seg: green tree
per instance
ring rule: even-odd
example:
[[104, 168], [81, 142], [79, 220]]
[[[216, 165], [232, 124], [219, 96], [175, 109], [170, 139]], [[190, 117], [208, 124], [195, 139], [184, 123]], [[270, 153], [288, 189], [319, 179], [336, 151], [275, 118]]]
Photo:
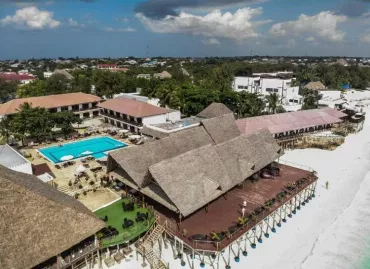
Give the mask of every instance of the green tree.
[[108, 98], [112, 98], [114, 94], [118, 94], [118, 93], [122, 92], [122, 85], [123, 75], [119, 73], [107, 71], [97, 70], [93, 73], [93, 77], [92, 79], [93, 83], [96, 87], [96, 91], [97, 95], [102, 96], [100, 97], [104, 96]]
[[303, 101], [302, 110], [305, 110], [314, 109], [318, 108], [318, 102], [321, 98], [321, 95], [316, 91], [309, 90], [305, 89], [303, 93]]
[[9, 143], [9, 138], [11, 134], [12, 130], [12, 121], [8, 118], [3, 118], [0, 122], [0, 132], [1, 136], [5, 138], [6, 139], [6, 143]]
[[65, 75], [61, 74], [53, 74], [50, 78], [46, 80], [45, 85], [45, 92], [47, 95], [56, 94], [61, 94], [69, 92], [71, 87], [70, 86], [71, 81], [67, 79]]
[[268, 106], [270, 113], [275, 114], [276, 112], [276, 110], [280, 100], [279, 95], [276, 93], [270, 93], [270, 95], [266, 97], [266, 98], [268, 102]]
[[63, 111], [61, 112], [53, 113], [53, 120], [56, 126], [56, 127], [60, 128], [65, 137], [66, 139], [67, 137], [67, 135], [74, 131], [72, 124], [80, 124], [82, 121], [78, 116], [69, 111]]
[[46, 81], [40, 80], [35, 80], [35, 81], [25, 85], [20, 86], [17, 91], [17, 96], [20, 98], [33, 97], [38, 96], [42, 96], [46, 95], [45, 82]]
[[53, 126], [54, 128], [54, 122], [53, 118], [51, 114], [47, 109], [39, 107], [35, 107], [37, 108], [31, 108], [29, 112], [30, 112], [29, 117], [29, 125], [33, 127], [27, 131], [31, 137], [35, 137], [38, 142], [39, 142], [44, 138], [47, 136], [51, 137], [52, 131]]
[[254, 93], [250, 93], [243, 91], [242, 91], [238, 93], [239, 95], [239, 103], [238, 108], [239, 106], [238, 116], [241, 117], [250, 117], [257, 116], [261, 115], [264, 110], [266, 106], [262, 98], [258, 95]]
[[0, 77], [0, 102], [5, 102], [10, 99], [15, 97], [18, 85], [18, 83], [17, 82], [9, 81], [9, 82]]
[[29, 119], [32, 112], [32, 108], [30, 104], [28, 103], [24, 103], [19, 107], [18, 111], [13, 117], [11, 121], [12, 121], [12, 126], [16, 136], [17, 137], [22, 141], [22, 145], [24, 145], [25, 139], [30, 130], [33, 128], [32, 123], [33, 122]]

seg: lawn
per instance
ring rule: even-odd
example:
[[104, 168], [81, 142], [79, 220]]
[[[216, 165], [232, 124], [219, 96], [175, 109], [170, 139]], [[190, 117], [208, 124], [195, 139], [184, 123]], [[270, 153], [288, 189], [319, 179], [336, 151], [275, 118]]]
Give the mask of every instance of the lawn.
[[[121, 199], [110, 205], [106, 207], [94, 212], [98, 217], [103, 218], [106, 216], [108, 217], [107, 226], [111, 226], [117, 229], [120, 234], [110, 239], [103, 239], [102, 242], [103, 247], [120, 244], [124, 242], [129, 241], [137, 237], [148, 230], [153, 223], [155, 219], [153, 213], [149, 209], [143, 208], [139, 208], [136, 203], [134, 211], [128, 212], [123, 211], [122, 203], [128, 203], [130, 199], [126, 198], [125, 199]], [[140, 222], [136, 222], [135, 219], [138, 212], [144, 213], [149, 212], [150, 216], [148, 221]], [[134, 225], [127, 229], [123, 229], [122, 225], [124, 218], [134, 221]]]

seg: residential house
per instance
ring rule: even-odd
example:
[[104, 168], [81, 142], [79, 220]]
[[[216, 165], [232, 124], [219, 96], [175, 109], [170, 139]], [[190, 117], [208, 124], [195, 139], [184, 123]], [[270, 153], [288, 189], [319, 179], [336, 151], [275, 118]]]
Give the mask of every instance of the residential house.
[[15, 81], [21, 84], [28, 84], [36, 80], [36, 77], [32, 75], [28, 74], [18, 74], [14, 72], [8, 72], [4, 73], [0, 73], [0, 78], [4, 79], [4, 80], [9, 82], [11, 81]]

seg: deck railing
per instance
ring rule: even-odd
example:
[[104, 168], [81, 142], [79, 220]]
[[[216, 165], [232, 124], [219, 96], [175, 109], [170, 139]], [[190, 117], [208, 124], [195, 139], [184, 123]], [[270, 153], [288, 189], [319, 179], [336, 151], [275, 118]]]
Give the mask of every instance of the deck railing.
[[263, 211], [259, 214], [254, 216], [255, 218], [248, 221], [248, 222], [231, 233], [231, 232], [223, 239], [218, 241], [214, 240], [195, 240], [191, 239], [193, 242], [193, 248], [201, 251], [203, 250], [198, 248], [198, 244], [201, 245], [213, 245], [216, 249], [218, 251], [227, 246], [233, 237], [236, 236], [234, 239], [242, 235], [241, 231], [245, 231], [244, 233], [248, 231], [273, 213], [277, 209], [276, 205], [289, 203], [297, 194], [303, 191], [316, 180], [315, 176], [314, 178], [309, 178], [308, 182], [304, 186], [304, 188], [298, 188], [288, 193], [289, 197], [286, 201], [274, 204], [271, 208]]
[[308, 166], [303, 165], [292, 162], [287, 161], [279, 159], [280, 160], [277, 160], [278, 163], [289, 166], [293, 167], [307, 171], [314, 173], [315, 171], [314, 169]]

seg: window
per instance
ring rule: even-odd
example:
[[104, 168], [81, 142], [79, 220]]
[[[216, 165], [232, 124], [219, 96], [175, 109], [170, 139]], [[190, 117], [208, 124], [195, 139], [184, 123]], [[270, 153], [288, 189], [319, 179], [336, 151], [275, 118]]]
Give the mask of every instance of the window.
[[248, 89], [248, 86], [244, 86], [244, 89]]
[[266, 88], [266, 91], [269, 92], [273, 92], [274, 89], [272, 88]]
[[238, 89], [243, 89], [243, 86], [242, 85], [238, 85]]
[[295, 101], [293, 99], [289, 99], [289, 103], [293, 103]]
[[275, 88], [274, 91], [276, 93], [280, 92], [279, 91], [279, 90]]

